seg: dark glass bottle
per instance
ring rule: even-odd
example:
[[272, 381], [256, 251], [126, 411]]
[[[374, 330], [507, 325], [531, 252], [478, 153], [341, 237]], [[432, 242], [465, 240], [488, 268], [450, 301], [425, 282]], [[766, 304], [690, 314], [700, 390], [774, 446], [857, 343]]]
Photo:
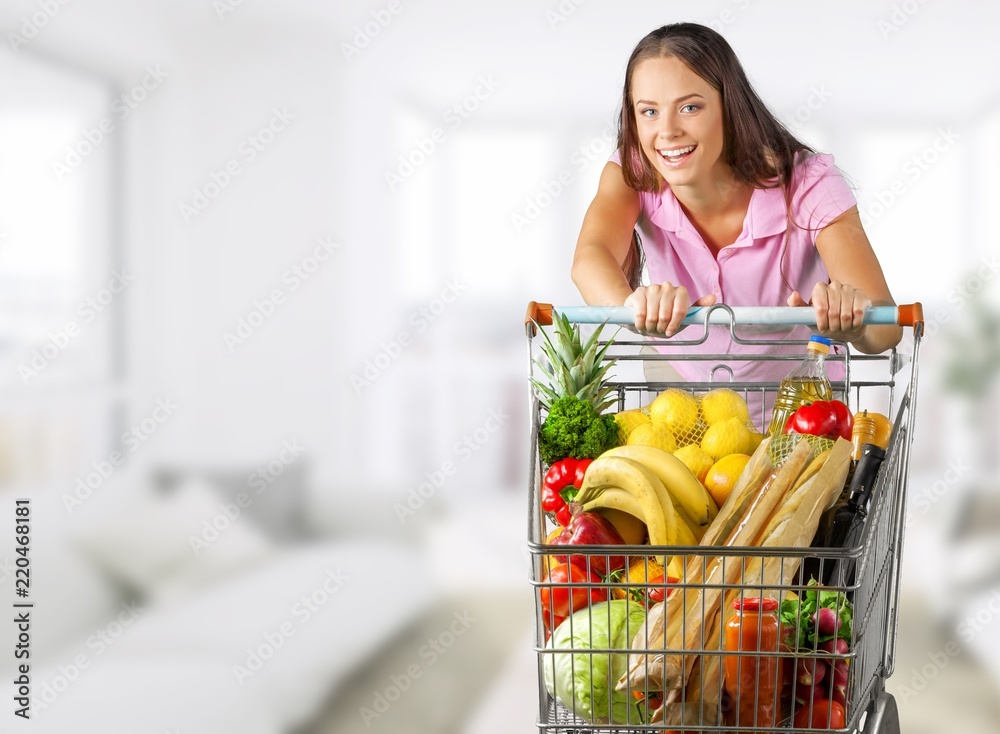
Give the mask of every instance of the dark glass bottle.
[[842, 492], [832, 507], [824, 512], [821, 517], [812, 547], [832, 547], [827, 544], [827, 539], [830, 535], [834, 520], [840, 510], [850, 502], [853, 493], [858, 490], [854, 480], [862, 459], [874, 449], [882, 450], [874, 443], [865, 443], [857, 448], [858, 458], [852, 461]]
[[[812, 547], [817, 548], [854, 549], [860, 542], [871, 497], [881, 465], [886, 455], [885, 450], [874, 444], [865, 444], [849, 485], [835, 505], [822, 516]], [[851, 585], [854, 581], [856, 559], [844, 559], [843, 564], [833, 559], [807, 558], [803, 568], [802, 577], [804, 583], [813, 578], [825, 585]]]

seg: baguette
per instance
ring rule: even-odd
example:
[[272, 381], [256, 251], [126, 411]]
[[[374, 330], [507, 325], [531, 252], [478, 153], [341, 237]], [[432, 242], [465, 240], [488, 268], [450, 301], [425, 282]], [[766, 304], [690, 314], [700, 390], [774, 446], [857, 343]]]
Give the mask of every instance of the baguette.
[[721, 679], [721, 638], [722, 634], [721, 615], [717, 613], [708, 627], [710, 631], [704, 650], [720, 650], [719, 654], [703, 655], [698, 658], [684, 688], [683, 702], [672, 702], [672, 705], [663, 705], [653, 720], [653, 724], [663, 720], [668, 727], [701, 726], [715, 726], [722, 723]]
[[[728, 538], [734, 526], [745, 511], [747, 503], [758, 493], [771, 474], [773, 469], [767, 450], [770, 439], [765, 439], [759, 446], [742, 472], [729, 496], [703, 535], [700, 542], [702, 546], [719, 545]], [[664, 637], [663, 614], [657, 616], [653, 624], [643, 631], [643, 637], [636, 636], [633, 647], [638, 648], [651, 648], [650, 641], [660, 646]], [[688, 561], [685, 571], [681, 580], [685, 586], [700, 584], [704, 576], [706, 559], [702, 556], [692, 556]]]
[[[637, 635], [633, 642], [632, 649], [667, 649], [666, 640], [677, 638], [692, 610], [700, 610], [699, 603], [702, 597], [699, 590], [690, 588], [702, 583], [708, 574], [710, 565], [720, 559], [692, 555], [685, 570], [683, 588], [663, 602], [664, 612], [656, 616], [648, 631], [648, 635], [641, 638]], [[702, 538], [701, 545], [721, 545], [728, 539], [750, 504], [758, 498], [772, 476], [772, 467], [767, 451], [768, 440], [764, 440], [742, 473], [729, 497]], [[664, 690], [664, 654], [634, 654], [630, 656], [630, 670], [618, 683], [619, 691], [631, 687], [647, 687], [651, 690]]]
[[[672, 623], [677, 616], [683, 620], [679, 624], [669, 624], [677, 630], [663, 638], [665, 654], [652, 656], [651, 662], [646, 655], [631, 655], [629, 671], [619, 683], [618, 689], [639, 688], [646, 686], [650, 671], [654, 672], [658, 690], [669, 691], [683, 686], [695, 660], [682, 651], [701, 649], [705, 642], [705, 622], [710, 622], [719, 608], [721, 592], [720, 588], [702, 588], [693, 590], [682, 590], [667, 599], [665, 618]], [[758, 492], [744, 492], [753, 496], [739, 499], [734, 505], [746, 511], [732, 523], [732, 516], [724, 518], [724, 524], [733, 526], [724, 545], [731, 546], [749, 545], [757, 536], [777, 505], [800, 474], [812, 450], [805, 441], [798, 443], [781, 467], [765, 482]], [[723, 557], [708, 558], [704, 570], [704, 585], [734, 584], [738, 581], [743, 564], [743, 558]], [[659, 647], [659, 640], [652, 639], [653, 647]], [[725, 515], [720, 511], [717, 521]], [[724, 509], [731, 505], [727, 499]], [[715, 538], [723, 537], [720, 531]]]
[[[844, 439], [839, 439], [820, 468], [796, 490], [792, 490], [786, 500], [772, 517], [756, 543], [761, 547], [809, 547], [816, 533], [822, 514], [830, 504], [830, 498], [839, 495], [849, 470], [852, 444]], [[794, 579], [802, 559], [772, 556], [764, 558], [758, 557], [746, 560], [743, 587], [766, 589], [762, 595], [781, 600], [781, 588], [786, 586]], [[726, 621], [735, 613], [730, 602], [737, 595], [731, 591], [726, 604]]]

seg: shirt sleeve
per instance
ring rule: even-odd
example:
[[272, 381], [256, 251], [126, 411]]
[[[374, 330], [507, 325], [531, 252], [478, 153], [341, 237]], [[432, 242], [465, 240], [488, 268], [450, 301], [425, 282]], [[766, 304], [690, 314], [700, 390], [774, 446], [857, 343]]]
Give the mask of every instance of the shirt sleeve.
[[849, 185], [835, 165], [831, 155], [821, 154], [811, 156], [796, 166], [792, 186], [791, 207], [792, 221], [798, 226], [810, 231], [812, 238], [838, 216], [857, 204], [856, 199]]
[[616, 149], [609, 158], [609, 162], [613, 162], [621, 166], [621, 154], [620, 150]]

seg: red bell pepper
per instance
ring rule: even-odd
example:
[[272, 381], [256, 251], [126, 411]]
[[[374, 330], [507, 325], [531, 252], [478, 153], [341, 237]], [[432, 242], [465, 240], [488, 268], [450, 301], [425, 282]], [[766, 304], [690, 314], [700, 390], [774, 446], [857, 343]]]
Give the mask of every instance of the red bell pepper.
[[543, 511], [554, 515], [557, 523], [563, 527], [567, 527], [572, 519], [568, 504], [574, 499], [582, 485], [586, 471], [593, 459], [584, 459], [566, 458], [551, 465], [543, 481], [541, 506]]
[[802, 405], [788, 419], [783, 430], [785, 434], [794, 433], [833, 438], [840, 437], [850, 440], [853, 427], [853, 417], [846, 405], [839, 401], [816, 401]]

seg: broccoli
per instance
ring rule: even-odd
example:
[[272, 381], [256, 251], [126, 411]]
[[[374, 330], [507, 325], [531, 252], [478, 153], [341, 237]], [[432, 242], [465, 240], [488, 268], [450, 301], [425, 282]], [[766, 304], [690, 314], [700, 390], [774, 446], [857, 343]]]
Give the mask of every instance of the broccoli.
[[618, 425], [612, 416], [598, 414], [590, 402], [571, 396], [564, 396], [552, 402], [547, 416], [539, 431], [539, 448], [542, 461], [550, 465], [564, 458], [595, 458], [604, 452], [619, 445]]

